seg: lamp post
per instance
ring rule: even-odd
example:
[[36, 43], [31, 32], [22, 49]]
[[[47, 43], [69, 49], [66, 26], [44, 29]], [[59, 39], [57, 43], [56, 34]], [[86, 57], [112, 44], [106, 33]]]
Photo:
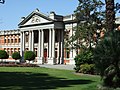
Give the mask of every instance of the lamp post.
[[5, 0], [0, 0], [0, 3], [3, 4], [5, 3]]

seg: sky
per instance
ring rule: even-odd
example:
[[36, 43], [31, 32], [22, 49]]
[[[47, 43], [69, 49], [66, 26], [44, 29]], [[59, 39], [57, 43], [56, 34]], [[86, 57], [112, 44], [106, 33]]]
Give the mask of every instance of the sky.
[[26, 17], [28, 15], [37, 8], [38, 8], [40, 12], [47, 14], [51, 12], [52, 11], [54, 11], [56, 14], [61, 15], [66, 15], [73, 14], [74, 11], [78, 5], [78, 0], [5, 0], [5, 4], [0, 4], [0, 30], [10, 30], [17, 29], [18, 27], [18, 25], [20, 21], [21, 17], [25, 16]]
[[[64, 15], [64, 16], [66, 15], [73, 14], [77, 7], [79, 2], [77, 1], [79, 0], [5, 0], [5, 4], [0, 4], [0, 30], [13, 30], [18, 28], [18, 25], [21, 19], [21, 17], [25, 17], [24, 16], [26, 17], [28, 15], [37, 8], [38, 8], [40, 12], [47, 14], [48, 14], [52, 11], [53, 11], [57, 14], [60, 15]], [[117, 0], [115, 0], [115, 2], [120, 2]], [[117, 16], [120, 16], [120, 14], [117, 14]]]

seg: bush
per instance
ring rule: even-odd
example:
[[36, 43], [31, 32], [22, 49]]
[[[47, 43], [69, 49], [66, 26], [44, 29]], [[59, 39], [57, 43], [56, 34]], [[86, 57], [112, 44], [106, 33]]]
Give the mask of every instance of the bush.
[[74, 58], [75, 62], [75, 66], [77, 67], [73, 68], [77, 71], [75, 72], [79, 72], [80, 68], [80, 65], [85, 64], [93, 64], [93, 53], [90, 51], [85, 51], [81, 53]]
[[16, 60], [21, 58], [21, 56], [18, 52], [14, 52], [12, 55], [12, 58]]
[[5, 59], [9, 58], [9, 56], [6, 51], [2, 50], [0, 50], [0, 59]]
[[93, 64], [84, 64], [80, 65], [80, 72], [86, 74], [94, 74], [95, 69], [95, 65]]
[[30, 61], [35, 59], [35, 53], [32, 51], [26, 51], [24, 54], [24, 60], [29, 60]]

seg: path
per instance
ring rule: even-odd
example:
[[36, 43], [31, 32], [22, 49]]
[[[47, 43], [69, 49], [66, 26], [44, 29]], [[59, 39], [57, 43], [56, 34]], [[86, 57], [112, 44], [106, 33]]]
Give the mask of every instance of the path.
[[43, 64], [44, 65], [40, 65], [40, 67], [52, 68], [59, 69], [70, 70], [74, 70], [75, 65], [65, 65], [63, 64], [55, 65]]

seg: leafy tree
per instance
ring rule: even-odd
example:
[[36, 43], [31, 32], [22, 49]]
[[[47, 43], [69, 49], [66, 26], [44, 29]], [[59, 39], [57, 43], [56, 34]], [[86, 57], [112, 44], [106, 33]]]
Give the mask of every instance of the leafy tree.
[[35, 53], [32, 51], [26, 51], [24, 54], [24, 58], [25, 60], [29, 60], [30, 61], [35, 59]]
[[104, 39], [99, 42], [99, 43], [96, 47], [94, 51], [94, 61], [96, 65], [96, 67], [98, 70], [103, 80], [103, 84], [106, 86], [115, 87], [120, 87], [120, 83], [119, 85], [120, 79], [120, 31], [116, 31], [114, 30], [113, 32], [113, 30], [109, 32], [105, 35]]
[[[94, 33], [95, 33], [97, 29], [101, 29], [102, 23], [102, 22], [105, 18], [104, 19], [105, 15], [105, 13], [106, 12], [102, 11], [102, 8], [104, 4], [102, 1], [98, 0], [79, 0], [79, 4], [75, 12], [77, 24], [77, 27], [75, 27], [74, 35], [70, 38], [68, 42], [72, 47], [77, 48], [91, 48], [92, 46], [91, 42], [92, 44], [93, 42], [93, 38], [92, 38]], [[99, 25], [101, 26], [98, 26]], [[75, 43], [72, 43], [73, 42]]]
[[12, 55], [12, 58], [16, 60], [21, 58], [21, 56], [18, 52], [14, 52]]

